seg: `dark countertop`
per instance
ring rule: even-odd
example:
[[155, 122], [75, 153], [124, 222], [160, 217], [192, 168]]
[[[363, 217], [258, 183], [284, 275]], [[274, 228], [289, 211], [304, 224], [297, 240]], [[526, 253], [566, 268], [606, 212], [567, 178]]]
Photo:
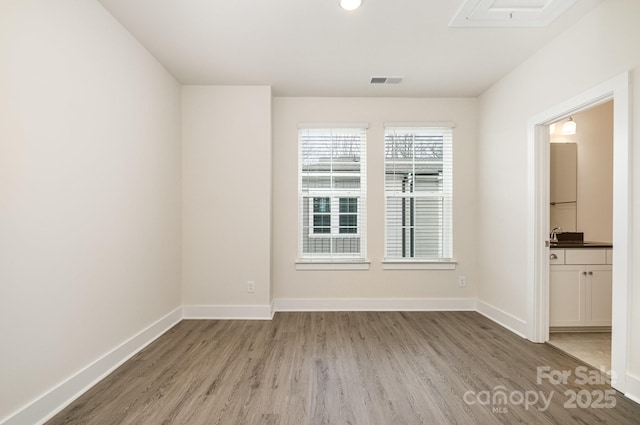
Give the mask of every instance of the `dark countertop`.
[[613, 247], [611, 243], [596, 242], [586, 241], [582, 242], [578, 241], [563, 241], [559, 242], [550, 242], [550, 248], [556, 248], [560, 249], [569, 248], [611, 248]]

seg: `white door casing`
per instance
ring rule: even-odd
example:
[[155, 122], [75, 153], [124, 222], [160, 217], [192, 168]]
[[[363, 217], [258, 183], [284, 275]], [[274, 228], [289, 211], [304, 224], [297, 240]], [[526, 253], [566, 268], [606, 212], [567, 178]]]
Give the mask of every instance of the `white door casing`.
[[612, 370], [617, 378], [611, 385], [624, 393], [628, 359], [629, 319], [629, 294], [632, 280], [631, 255], [631, 190], [630, 97], [630, 75], [626, 72], [531, 118], [527, 125], [528, 202], [527, 231], [527, 338], [534, 342], [547, 342], [549, 334], [549, 248], [544, 245], [549, 236], [549, 139], [548, 124], [610, 100], [614, 99], [614, 156], [613, 220], [612, 335]]

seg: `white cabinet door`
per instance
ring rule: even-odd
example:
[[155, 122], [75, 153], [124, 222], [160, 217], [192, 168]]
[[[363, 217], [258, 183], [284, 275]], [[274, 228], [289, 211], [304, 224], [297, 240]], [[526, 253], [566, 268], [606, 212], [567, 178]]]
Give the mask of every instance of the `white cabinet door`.
[[587, 276], [585, 266], [579, 265], [555, 265], [550, 267], [550, 283], [549, 304], [550, 308], [549, 321], [549, 326], [585, 326], [585, 311], [586, 307], [585, 303], [586, 295], [585, 293]]
[[586, 297], [586, 326], [611, 326], [612, 322], [612, 266], [587, 266]]

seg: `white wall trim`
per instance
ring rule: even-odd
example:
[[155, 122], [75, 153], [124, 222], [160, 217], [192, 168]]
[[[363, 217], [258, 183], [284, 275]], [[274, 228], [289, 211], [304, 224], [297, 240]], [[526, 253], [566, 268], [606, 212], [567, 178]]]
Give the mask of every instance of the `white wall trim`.
[[630, 374], [626, 374], [626, 389], [625, 396], [630, 399], [639, 404], [640, 404], [640, 378]]
[[[272, 320], [274, 312], [334, 311], [475, 311], [525, 339], [527, 328], [526, 322], [489, 304], [474, 298], [371, 298], [367, 299], [275, 298], [270, 305], [192, 305], [178, 308], [143, 330], [60, 384], [18, 411], [0, 421], [0, 425], [8, 425], [43, 424], [124, 363], [182, 320], [196, 319], [217, 320]], [[626, 397], [640, 404], [640, 378], [626, 373]]]
[[0, 425], [9, 425], [42, 424], [50, 419], [121, 365], [182, 320], [182, 308], [180, 307], [163, 317], [86, 367], [16, 412], [8, 417], [0, 421]]
[[185, 305], [183, 308], [183, 315], [184, 319], [219, 320], [271, 320], [273, 316], [273, 307], [269, 304], [263, 305]]
[[525, 321], [514, 316], [483, 301], [477, 300], [477, 311], [484, 316], [521, 337], [526, 339], [527, 324]]
[[548, 340], [549, 326], [548, 318], [549, 290], [549, 250], [543, 246], [549, 235], [548, 216], [549, 192], [548, 161], [548, 132], [546, 126], [559, 119], [600, 104], [610, 99], [614, 99], [614, 159], [613, 208], [613, 249], [612, 368], [618, 375], [614, 388], [624, 393], [627, 369], [628, 343], [630, 332], [630, 290], [633, 280], [632, 245], [632, 208], [631, 141], [631, 79], [628, 71], [531, 118], [527, 125], [528, 148], [527, 197], [527, 318], [528, 322], [527, 337], [534, 342], [544, 342]]
[[279, 312], [329, 311], [474, 311], [476, 307], [476, 298], [370, 298], [366, 299], [360, 298], [329, 298], [325, 299], [319, 298], [275, 298], [274, 303], [274, 311]]

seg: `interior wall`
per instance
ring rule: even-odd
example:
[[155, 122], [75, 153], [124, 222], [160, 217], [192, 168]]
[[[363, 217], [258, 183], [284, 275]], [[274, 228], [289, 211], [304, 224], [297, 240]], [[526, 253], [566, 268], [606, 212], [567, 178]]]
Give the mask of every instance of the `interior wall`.
[[[182, 90], [183, 194], [183, 299], [184, 305], [270, 305], [271, 265], [271, 88], [264, 86], [184, 86]], [[247, 281], [255, 282], [255, 293], [247, 293]]]
[[0, 2], [0, 215], [0, 420], [27, 404], [150, 325], [180, 305], [180, 85], [94, 0], [8, 0]]
[[[611, 243], [613, 230], [613, 101], [610, 101], [572, 116], [577, 126], [575, 135], [562, 135], [560, 129], [550, 137], [550, 143], [577, 143], [577, 198], [576, 231], [584, 233], [584, 240]], [[557, 127], [562, 127], [560, 122]]]
[[[479, 298], [526, 321], [526, 317], [527, 193], [527, 121], [532, 117], [630, 69], [632, 81], [638, 81], [640, 76], [640, 53], [636, 41], [640, 36], [640, 2], [633, 0], [617, 0], [605, 2], [480, 96], [478, 167], [479, 212], [478, 219], [478, 248]], [[630, 372], [640, 377], [640, 310], [631, 308]], [[634, 84], [632, 90], [632, 128], [640, 125], [640, 85]], [[640, 208], [632, 210], [634, 246], [640, 246]], [[630, 305], [640, 305], [640, 281], [633, 279], [632, 298]], [[640, 251], [635, 250], [631, 256], [632, 276], [639, 272]], [[640, 176], [634, 175], [632, 199], [640, 199]], [[640, 151], [634, 150], [631, 169], [640, 169]], [[509, 244], [499, 244], [499, 237], [509, 234]], [[633, 136], [632, 145], [638, 145], [640, 137], [637, 132]], [[503, 160], [496, 161], [497, 152]], [[503, 183], [497, 187], [496, 181]]]
[[[275, 299], [311, 299], [334, 298], [358, 299], [369, 298], [474, 298], [476, 293], [475, 272], [475, 215], [476, 199], [475, 168], [477, 103], [475, 99], [346, 98], [296, 98], [283, 97], [274, 99], [273, 205], [273, 290]], [[454, 134], [454, 257], [458, 262], [456, 270], [383, 270], [381, 262], [384, 256], [384, 121], [453, 121], [457, 123]], [[298, 161], [298, 126], [299, 122], [369, 122], [367, 137], [367, 203], [367, 229], [368, 255], [371, 262], [369, 270], [347, 271], [325, 270], [318, 271], [296, 270], [298, 247], [297, 213], [298, 199], [297, 165]], [[458, 278], [461, 274], [467, 276], [467, 287], [458, 287]]]

